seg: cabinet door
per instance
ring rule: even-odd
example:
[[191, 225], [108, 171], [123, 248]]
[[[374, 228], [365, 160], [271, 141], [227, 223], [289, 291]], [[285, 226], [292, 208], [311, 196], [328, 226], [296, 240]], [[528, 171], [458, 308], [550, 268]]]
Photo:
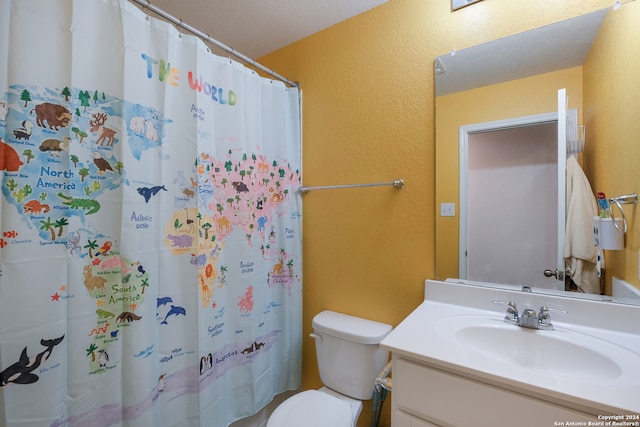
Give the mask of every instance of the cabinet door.
[[516, 425], [520, 427], [534, 427], [560, 425], [555, 423], [568, 420], [575, 421], [598, 421], [595, 416], [490, 385], [398, 358], [394, 359], [393, 374], [393, 410], [406, 412], [442, 425], [450, 425], [460, 427], [494, 427], [498, 425]]
[[393, 427], [439, 427], [439, 426], [412, 416], [402, 411], [395, 411], [393, 415]]

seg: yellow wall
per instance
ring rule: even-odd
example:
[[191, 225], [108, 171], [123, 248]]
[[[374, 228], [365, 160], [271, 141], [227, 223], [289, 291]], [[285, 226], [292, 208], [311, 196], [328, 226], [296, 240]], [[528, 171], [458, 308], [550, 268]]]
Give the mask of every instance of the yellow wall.
[[[557, 89], [567, 88], [570, 109], [578, 109], [578, 114], [582, 114], [582, 66], [568, 69], [442, 96], [436, 98], [437, 119], [436, 124], [436, 140], [438, 141], [436, 153], [436, 182], [435, 201], [437, 207], [441, 203], [452, 202], [459, 203], [459, 126], [557, 111], [558, 101]], [[435, 218], [436, 226], [436, 279], [442, 280], [452, 277], [458, 277], [459, 225], [459, 215], [452, 217], [440, 217], [438, 214]]]
[[[487, 0], [451, 13], [449, 0], [390, 0], [379, 7], [322, 31], [260, 59], [262, 63], [290, 79], [300, 82], [303, 93], [303, 185], [320, 185], [388, 181], [402, 177], [407, 184], [402, 191], [389, 187], [309, 192], [303, 199], [304, 303], [303, 389], [316, 388], [321, 385], [317, 372], [313, 342], [308, 336], [313, 315], [327, 308], [396, 325], [421, 302], [424, 280], [435, 277], [435, 127], [433, 58], [453, 49], [457, 50], [612, 5], [614, 0], [551, 0], [543, 2], [524, 0]], [[370, 404], [367, 404], [358, 424], [363, 427], [370, 424]], [[389, 425], [389, 401], [381, 425]]]
[[[640, 47], [640, 2], [626, 3], [618, 12], [608, 14], [584, 66], [584, 86], [585, 108], [584, 118], [587, 132], [584, 154], [584, 168], [591, 181], [594, 191], [603, 191], [608, 197], [612, 197], [640, 191], [640, 113], [638, 109], [640, 94]], [[610, 287], [611, 273], [640, 288], [638, 259], [640, 247], [640, 215], [638, 206], [624, 205], [629, 230], [626, 236], [625, 251], [605, 251], [606, 269], [605, 283]], [[614, 216], [620, 216], [618, 210], [614, 207]]]

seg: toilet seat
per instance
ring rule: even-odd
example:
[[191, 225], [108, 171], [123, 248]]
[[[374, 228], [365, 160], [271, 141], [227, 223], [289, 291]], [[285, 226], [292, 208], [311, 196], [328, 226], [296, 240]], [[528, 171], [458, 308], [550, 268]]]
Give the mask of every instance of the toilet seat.
[[316, 390], [308, 390], [297, 394], [289, 398], [277, 407], [268, 420], [267, 427], [297, 427], [301, 426], [310, 427], [352, 427], [353, 424], [351, 408], [349, 404], [337, 398]]

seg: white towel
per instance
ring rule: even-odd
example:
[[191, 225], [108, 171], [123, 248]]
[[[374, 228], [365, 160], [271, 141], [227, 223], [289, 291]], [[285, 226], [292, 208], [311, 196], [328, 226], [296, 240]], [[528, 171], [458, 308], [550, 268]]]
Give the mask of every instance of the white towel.
[[589, 181], [575, 158], [572, 156], [567, 159], [566, 174], [566, 205], [567, 209], [565, 243], [563, 256], [570, 269], [570, 274], [573, 280], [584, 292], [600, 294], [600, 280], [596, 271], [597, 249], [593, 242], [592, 221], [593, 217], [598, 215], [598, 206]]

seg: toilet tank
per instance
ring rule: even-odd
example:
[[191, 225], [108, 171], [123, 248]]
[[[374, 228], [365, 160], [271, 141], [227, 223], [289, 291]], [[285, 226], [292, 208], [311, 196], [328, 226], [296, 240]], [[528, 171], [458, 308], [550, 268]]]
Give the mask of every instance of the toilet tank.
[[320, 377], [324, 385], [335, 391], [359, 400], [367, 400], [372, 398], [373, 391], [376, 377], [383, 369], [388, 361], [388, 351], [380, 348], [379, 344], [382, 340], [392, 329], [391, 325], [330, 311], [323, 311], [314, 317], [312, 323], [316, 345], [317, 360]]

